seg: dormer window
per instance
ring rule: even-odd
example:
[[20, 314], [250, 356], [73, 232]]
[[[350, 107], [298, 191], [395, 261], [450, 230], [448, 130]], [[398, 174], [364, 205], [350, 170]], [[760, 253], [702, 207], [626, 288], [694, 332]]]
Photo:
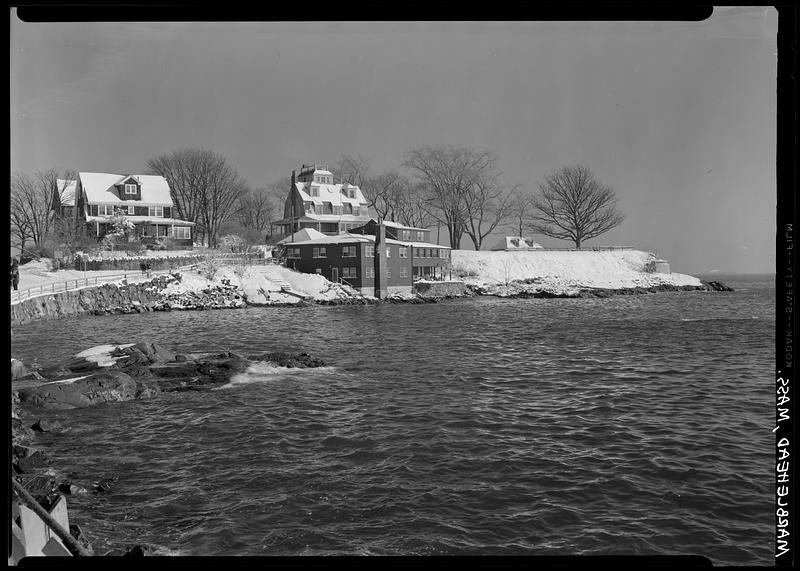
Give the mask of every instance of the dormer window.
[[125, 183], [124, 186], [124, 193], [127, 195], [136, 195], [137, 193], [137, 185], [134, 183]]
[[311, 190], [310, 195], [313, 197], [319, 197], [319, 187], [311, 186]]
[[347, 193], [348, 198], [355, 198], [355, 189], [349, 189], [348, 188]]

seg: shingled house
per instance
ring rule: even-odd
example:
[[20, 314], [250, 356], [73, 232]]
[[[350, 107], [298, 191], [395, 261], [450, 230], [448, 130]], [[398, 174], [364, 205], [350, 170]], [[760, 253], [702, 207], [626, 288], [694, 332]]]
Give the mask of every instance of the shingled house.
[[323, 165], [307, 165], [303, 164], [299, 174], [292, 170], [291, 185], [285, 202], [283, 218], [270, 224], [279, 228], [278, 238], [286, 237], [304, 228], [310, 228], [328, 235], [336, 235], [362, 225], [370, 220], [368, 202], [358, 186], [345, 183], [334, 183], [334, 175]]
[[[450, 248], [427, 242], [429, 230], [407, 227], [389, 222], [383, 224], [384, 233], [383, 252], [376, 252], [376, 238], [380, 231], [380, 225], [373, 219], [369, 223], [339, 235], [284, 243], [286, 266], [302, 272], [319, 274], [332, 281], [345, 283], [367, 295], [375, 295], [377, 286], [389, 294], [398, 293], [411, 293], [415, 278], [444, 278], [450, 267]], [[377, 253], [383, 253], [384, 259], [380, 262], [384, 270], [384, 285], [376, 286], [376, 259]], [[412, 239], [395, 239], [411, 235]]]
[[124, 175], [108, 173], [98, 173], [80, 172], [75, 191], [75, 219], [79, 226], [83, 225], [87, 233], [100, 239], [111, 230], [113, 216], [116, 210], [122, 210], [128, 220], [135, 225], [137, 234], [144, 243], [153, 242], [160, 237], [171, 237], [178, 248], [191, 248], [193, 222], [182, 220], [174, 217], [174, 207], [168, 183], [164, 177], [153, 175]]

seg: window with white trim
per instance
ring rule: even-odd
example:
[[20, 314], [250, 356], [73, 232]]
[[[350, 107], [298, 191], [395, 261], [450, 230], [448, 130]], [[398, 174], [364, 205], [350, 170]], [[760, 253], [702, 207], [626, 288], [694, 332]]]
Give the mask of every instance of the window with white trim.
[[128, 205], [127, 208], [127, 214], [131, 216], [135, 214], [135, 209], [134, 205]]
[[400, 247], [399, 250], [399, 258], [408, 258], [408, 248], [406, 247]]
[[137, 193], [137, 185], [134, 183], [125, 183], [124, 188], [124, 193], [127, 195], [136, 195]]
[[359, 206], [353, 206], [353, 213], [351, 213], [355, 216], [359, 216], [361, 215]]
[[343, 277], [348, 278], [357, 278], [357, 268], [353, 267], [344, 267], [343, 270]]
[[406, 267], [401, 267], [400, 270], [400, 278], [407, 278], [408, 276], [408, 268]]
[[354, 245], [350, 246], [344, 246], [342, 252], [342, 257], [356, 257], [356, 247], [357, 246]]
[[313, 250], [313, 257], [316, 258], [325, 258], [327, 257], [326, 252], [326, 247], [314, 247]]
[[148, 208], [148, 216], [153, 217], [163, 217], [163, 207], [161, 206], [151, 206], [149, 207]]
[[424, 232], [420, 231], [416, 231], [417, 241], [422, 241], [424, 238]]
[[172, 237], [179, 239], [191, 239], [191, 228], [184, 226], [177, 226], [172, 228]]
[[319, 187], [311, 186], [310, 193], [311, 196], [314, 197], [319, 197]]
[[387, 278], [391, 278], [391, 269], [389, 268], [387, 268], [386, 276]]
[[322, 268], [316, 268], [315, 271], [316, 274], [320, 274], [321, 276], [322, 272]]
[[365, 257], [370, 258], [374, 257], [374, 245], [370, 244], [365, 246]]
[[366, 268], [365, 272], [365, 277], [368, 278], [374, 279], [374, 267], [370, 266]]
[[390, 256], [390, 248], [388, 245], [386, 248], [386, 257], [389, 258]]
[[299, 247], [297, 248], [288, 248], [287, 251], [287, 257], [291, 259], [299, 259], [301, 256], [300, 252], [300, 248]]

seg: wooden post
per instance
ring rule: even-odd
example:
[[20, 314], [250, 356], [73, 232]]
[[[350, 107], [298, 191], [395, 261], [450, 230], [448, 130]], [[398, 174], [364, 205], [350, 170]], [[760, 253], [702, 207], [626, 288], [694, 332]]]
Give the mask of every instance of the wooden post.
[[63, 528], [24, 488], [19, 482], [12, 478], [13, 489], [20, 499], [23, 504], [34, 512], [37, 516], [41, 518], [50, 529], [63, 541], [66, 548], [75, 556], [92, 556], [93, 554], [84, 547]]

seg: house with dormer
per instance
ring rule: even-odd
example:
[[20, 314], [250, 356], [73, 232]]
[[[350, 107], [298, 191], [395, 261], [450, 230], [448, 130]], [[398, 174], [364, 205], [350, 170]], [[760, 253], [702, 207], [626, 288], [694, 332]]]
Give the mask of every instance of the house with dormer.
[[299, 174], [292, 170], [291, 185], [285, 202], [283, 218], [270, 224], [279, 228], [278, 238], [287, 237], [300, 230], [308, 228], [329, 235], [335, 235], [346, 232], [353, 228], [361, 226], [370, 220], [369, 204], [358, 186], [345, 183], [335, 183], [333, 174], [323, 165], [307, 165], [303, 164]]
[[75, 220], [79, 227], [83, 226], [87, 234], [96, 236], [99, 240], [112, 230], [114, 212], [121, 211], [136, 228], [136, 234], [145, 244], [154, 242], [159, 238], [172, 237], [177, 248], [191, 248], [194, 223], [175, 217], [175, 210], [167, 180], [163, 176], [151, 175], [144, 175], [80, 172], [74, 194], [75, 210]]

